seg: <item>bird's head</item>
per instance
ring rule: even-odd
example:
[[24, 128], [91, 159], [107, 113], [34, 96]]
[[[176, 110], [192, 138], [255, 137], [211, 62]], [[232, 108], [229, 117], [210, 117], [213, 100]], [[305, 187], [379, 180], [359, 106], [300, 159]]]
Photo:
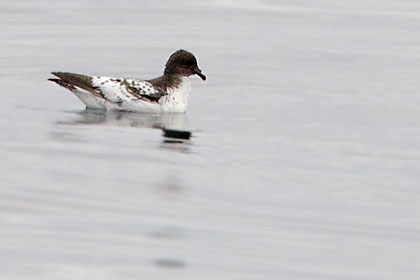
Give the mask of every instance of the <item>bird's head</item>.
[[167, 61], [166, 66], [164, 72], [165, 75], [181, 75], [185, 76], [198, 75], [202, 80], [206, 80], [206, 76], [202, 72], [198, 66], [197, 60], [193, 54], [187, 51], [183, 50], [178, 50], [170, 56], [169, 60]]

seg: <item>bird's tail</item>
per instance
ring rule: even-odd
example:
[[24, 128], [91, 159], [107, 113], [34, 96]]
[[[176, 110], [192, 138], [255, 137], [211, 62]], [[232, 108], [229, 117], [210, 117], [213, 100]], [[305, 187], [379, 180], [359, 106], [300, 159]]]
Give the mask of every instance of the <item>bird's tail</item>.
[[73, 92], [77, 89], [71, 84], [63, 80], [55, 78], [49, 78], [48, 81], [50, 81], [54, 82], [63, 87]]
[[103, 94], [100, 91], [97, 87], [93, 86], [92, 79], [92, 77], [79, 74], [64, 72], [54, 72], [50, 73], [52, 74], [59, 78], [59, 79], [53, 78], [55, 79], [49, 79], [47, 80], [52, 81], [63, 87], [68, 89], [73, 92], [76, 88], [77, 87], [89, 92], [95, 96], [97, 97], [104, 98]]
[[99, 89], [92, 84], [92, 77], [77, 74], [61, 72], [53, 72], [51, 73], [59, 78], [49, 78], [48, 81], [51, 81], [71, 91], [85, 104], [87, 108], [100, 109], [106, 109], [104, 96]]

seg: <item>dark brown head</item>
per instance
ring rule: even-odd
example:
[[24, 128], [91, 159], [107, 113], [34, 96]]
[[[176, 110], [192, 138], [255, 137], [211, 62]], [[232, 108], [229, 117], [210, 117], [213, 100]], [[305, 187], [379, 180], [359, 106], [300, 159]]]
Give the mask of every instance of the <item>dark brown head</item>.
[[202, 74], [197, 64], [197, 60], [193, 54], [187, 51], [183, 50], [179, 50], [171, 55], [167, 63], [164, 71], [164, 75], [177, 75], [190, 76], [196, 74], [202, 78], [202, 80], [206, 80], [206, 75]]

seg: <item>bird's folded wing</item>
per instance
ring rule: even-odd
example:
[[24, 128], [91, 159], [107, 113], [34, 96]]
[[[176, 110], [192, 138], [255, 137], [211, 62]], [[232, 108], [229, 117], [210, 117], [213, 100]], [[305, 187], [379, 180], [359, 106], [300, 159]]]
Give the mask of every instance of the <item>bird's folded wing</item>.
[[154, 88], [150, 82], [134, 79], [122, 79], [103, 77], [92, 77], [92, 85], [100, 91], [108, 101], [115, 103], [120, 103], [124, 101], [141, 101], [158, 102], [160, 98], [166, 94], [165, 92], [159, 89]]

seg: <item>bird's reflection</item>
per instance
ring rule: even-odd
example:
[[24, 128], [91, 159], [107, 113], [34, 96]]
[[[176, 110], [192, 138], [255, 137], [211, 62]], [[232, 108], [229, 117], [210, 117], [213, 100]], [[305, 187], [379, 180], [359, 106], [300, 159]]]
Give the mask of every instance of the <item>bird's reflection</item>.
[[190, 148], [191, 142], [190, 140], [192, 136], [192, 132], [190, 131], [174, 129], [162, 128], [164, 140], [162, 141], [161, 148], [164, 149], [178, 152], [182, 152], [185, 153], [190, 152]]
[[92, 110], [87, 110], [72, 112], [69, 112], [78, 116], [70, 120], [56, 122], [59, 124], [72, 125], [83, 125], [96, 124], [118, 126], [141, 127], [147, 127], [151, 128], [183, 130], [187, 129], [187, 114], [144, 114], [132, 112], [114, 111]]
[[[64, 121], [57, 121], [57, 125], [69, 125], [73, 126], [84, 125], [103, 125], [150, 128], [163, 130], [162, 131], [163, 140], [161, 144], [161, 148], [180, 152], [188, 152], [191, 145], [192, 132], [188, 128], [187, 114], [144, 114], [131, 112], [92, 110], [86, 109], [86, 110], [74, 112], [67, 112], [77, 116]], [[68, 133], [62, 131], [58, 134]]]

